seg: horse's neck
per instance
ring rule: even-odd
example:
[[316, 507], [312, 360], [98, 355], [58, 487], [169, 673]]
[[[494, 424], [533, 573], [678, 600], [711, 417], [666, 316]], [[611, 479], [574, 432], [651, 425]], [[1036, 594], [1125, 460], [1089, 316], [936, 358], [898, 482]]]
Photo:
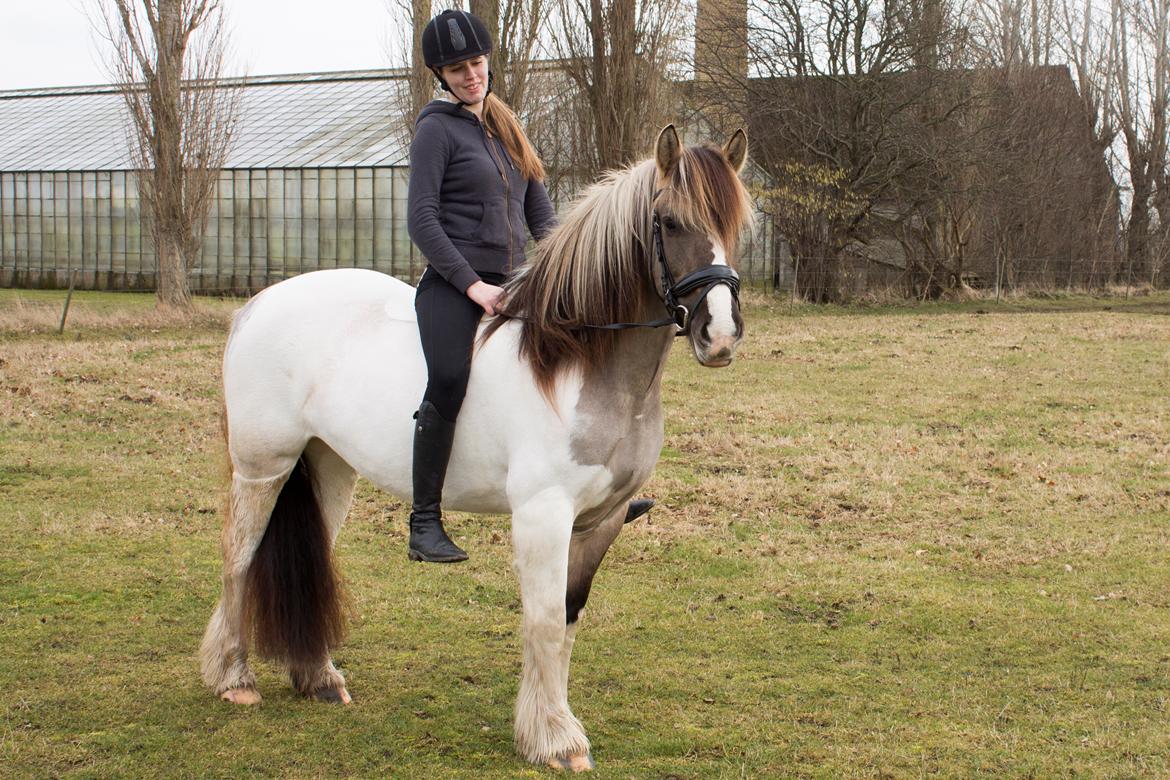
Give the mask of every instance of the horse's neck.
[[[621, 331], [615, 341], [614, 349], [601, 364], [587, 373], [584, 379], [586, 390], [607, 395], [615, 400], [621, 397], [623, 407], [627, 401], [634, 406], [655, 407], [660, 404], [660, 389], [662, 373], [674, 336], [674, 329], [670, 327], [655, 328], [638, 328]], [[643, 306], [643, 315], [647, 315], [655, 309], [653, 305]], [[654, 302], [660, 308], [662, 303], [654, 298]]]

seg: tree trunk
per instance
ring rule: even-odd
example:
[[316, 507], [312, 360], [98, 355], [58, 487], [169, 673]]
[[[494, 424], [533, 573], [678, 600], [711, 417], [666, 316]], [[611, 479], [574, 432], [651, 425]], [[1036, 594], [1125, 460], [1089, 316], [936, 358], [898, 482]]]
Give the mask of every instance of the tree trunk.
[[182, 160], [181, 82], [186, 43], [181, 27], [178, 3], [173, 0], [164, 0], [158, 4], [158, 30], [156, 38], [158, 44], [157, 77], [150, 96], [154, 127], [152, 142], [155, 166], [150, 175], [153, 205], [153, 229], [159, 254], [157, 298], [159, 305], [191, 307], [191, 294], [185, 259], [180, 249], [184, 239], [185, 223], [182, 212], [184, 166]]
[[492, 77], [492, 91], [507, 102], [507, 98], [509, 87], [507, 75], [509, 71], [509, 53], [503, 48], [499, 20], [499, 0], [470, 0], [469, 5], [470, 12], [481, 20], [487, 29], [492, 42], [492, 51], [490, 58]]
[[611, 167], [607, 163], [609, 151], [613, 148], [611, 133], [610, 105], [609, 74], [610, 61], [607, 54], [605, 17], [601, 0], [590, 0], [590, 17], [588, 21], [592, 45], [592, 90], [590, 97], [594, 123], [594, 139], [598, 165], [603, 169]]
[[1132, 177], [1135, 188], [1130, 214], [1127, 221], [1126, 238], [1127, 281], [1148, 281], [1149, 232], [1150, 228], [1149, 189], [1144, 186], [1138, 189], [1139, 177]]
[[411, 137], [414, 132], [414, 122], [421, 110], [431, 99], [434, 93], [434, 77], [425, 64], [422, 48], [422, 34], [431, 17], [431, 5], [429, 0], [412, 0], [413, 45], [410, 78], [411, 112], [406, 119]]
[[188, 266], [187, 261], [180, 247], [166, 235], [155, 237], [155, 244], [157, 259], [157, 297], [159, 305], [186, 309], [192, 306], [192, 298], [188, 278]]

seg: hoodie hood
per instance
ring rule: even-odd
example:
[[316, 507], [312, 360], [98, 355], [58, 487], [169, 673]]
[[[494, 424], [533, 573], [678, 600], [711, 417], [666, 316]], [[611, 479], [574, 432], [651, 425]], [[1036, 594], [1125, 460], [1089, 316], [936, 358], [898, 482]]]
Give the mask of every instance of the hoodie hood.
[[446, 114], [456, 118], [460, 118], [472, 122], [479, 122], [475, 115], [465, 109], [461, 104], [457, 104], [443, 99], [437, 99], [428, 103], [420, 112], [416, 120], [416, 126], [425, 118], [432, 114]]

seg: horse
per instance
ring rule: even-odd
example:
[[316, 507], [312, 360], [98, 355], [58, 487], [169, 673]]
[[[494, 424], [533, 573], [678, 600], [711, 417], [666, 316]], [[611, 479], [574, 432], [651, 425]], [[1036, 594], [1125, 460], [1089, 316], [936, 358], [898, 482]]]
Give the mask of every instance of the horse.
[[[675, 334], [687, 337], [698, 363], [716, 368], [729, 365], [744, 333], [732, 260], [740, 231], [751, 219], [751, 202], [739, 176], [748, 150], [742, 129], [724, 145], [683, 146], [672, 124], [659, 133], [652, 158], [610, 174], [587, 190], [509, 282], [501, 312], [481, 324], [443, 496], [445, 507], [471, 512], [510, 513], [515, 572], [522, 596], [523, 661], [514, 719], [514, 745], [531, 762], [577, 771], [594, 768], [588, 737], [568, 704], [568, 670], [578, 622], [598, 566], [623, 525], [630, 499], [650, 476], [664, 441], [661, 376]], [[307, 273], [279, 282], [258, 294], [234, 315], [223, 358], [224, 425], [231, 470], [230, 495], [222, 532], [222, 592], [199, 648], [203, 681], [221, 698], [242, 705], [261, 701], [248, 660], [250, 639], [259, 655], [285, 665], [294, 688], [312, 699], [348, 703], [352, 700], [330, 651], [342, 641], [344, 608], [331, 553], [360, 475], [408, 502], [411, 496], [412, 415], [424, 391], [426, 372], [413, 310], [413, 287], [371, 270], [341, 269]], [[665, 319], [643, 321], [666, 306]]]

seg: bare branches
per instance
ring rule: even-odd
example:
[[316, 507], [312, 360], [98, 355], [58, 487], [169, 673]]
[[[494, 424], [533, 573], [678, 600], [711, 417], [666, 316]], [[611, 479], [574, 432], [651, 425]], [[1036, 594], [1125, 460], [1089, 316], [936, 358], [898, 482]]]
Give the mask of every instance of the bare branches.
[[631, 161], [647, 149], [654, 133], [673, 112], [674, 97], [666, 78], [668, 69], [682, 57], [679, 48], [684, 16], [679, 0], [554, 0], [559, 26], [552, 34], [553, 49], [569, 80], [575, 85], [587, 109], [579, 119], [584, 133], [592, 139], [591, 148], [577, 147], [588, 159], [575, 159], [572, 165], [592, 170], [614, 168]]
[[494, 46], [491, 61], [493, 76], [493, 91], [518, 114], [523, 114], [525, 107], [531, 62], [545, 18], [548, 0], [471, 0], [469, 9], [483, 21], [492, 35]]
[[190, 301], [189, 272], [198, 259], [211, 198], [229, 151], [238, 101], [238, 90], [220, 85], [227, 56], [227, 41], [220, 0], [96, 0], [95, 16], [99, 33], [111, 43], [110, 73], [120, 88], [133, 125], [132, 149], [139, 175], [140, 191], [155, 244], [158, 267], [157, 287], [160, 303], [187, 307]]

